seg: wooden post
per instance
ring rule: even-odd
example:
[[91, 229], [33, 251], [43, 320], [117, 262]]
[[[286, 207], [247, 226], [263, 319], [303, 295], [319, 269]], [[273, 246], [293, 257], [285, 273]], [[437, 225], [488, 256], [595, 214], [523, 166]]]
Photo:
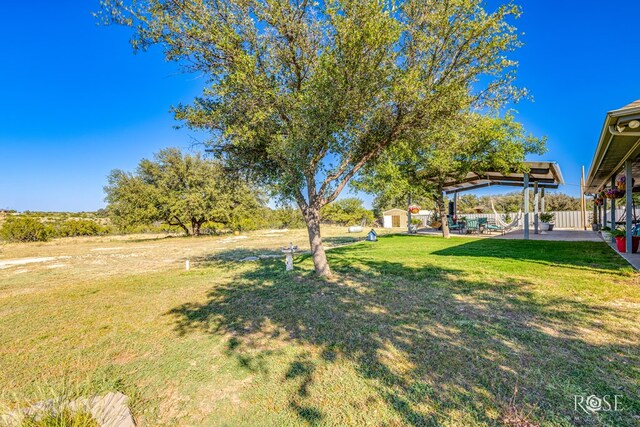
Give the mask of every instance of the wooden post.
[[527, 240], [529, 239], [529, 174], [525, 172], [524, 177], [524, 239]]
[[581, 225], [584, 230], [586, 230], [586, 218], [584, 192], [584, 166], [582, 166], [582, 174], [580, 182], [580, 190], [581, 212]]
[[539, 226], [539, 204], [538, 185], [538, 181], [535, 181], [534, 184], [534, 234], [538, 234]]
[[625, 208], [626, 216], [625, 221], [626, 229], [625, 227], [626, 239], [626, 253], [628, 254], [632, 253], [632, 239], [633, 235], [632, 212], [633, 207], [632, 192], [632, 181], [633, 177], [632, 172], [632, 160], [625, 160], [625, 183], [626, 187], [625, 194]]

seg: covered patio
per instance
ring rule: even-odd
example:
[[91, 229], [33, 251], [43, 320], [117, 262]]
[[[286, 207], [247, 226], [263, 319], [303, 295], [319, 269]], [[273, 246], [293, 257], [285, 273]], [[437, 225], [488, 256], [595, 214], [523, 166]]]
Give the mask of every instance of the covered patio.
[[530, 239], [531, 212], [529, 208], [531, 196], [533, 196], [533, 235], [540, 235], [539, 214], [545, 211], [545, 189], [556, 189], [564, 183], [560, 168], [556, 162], [540, 161], [537, 162], [524, 162], [528, 172], [503, 173], [496, 171], [488, 171], [484, 173], [468, 173], [463, 179], [446, 183], [443, 189], [445, 194], [449, 195], [453, 194], [453, 211], [457, 213], [457, 197], [458, 193], [491, 186], [504, 186], [524, 188], [523, 225], [520, 238]]
[[[640, 162], [638, 158], [640, 154], [640, 99], [619, 109], [610, 111], [606, 114], [603, 126], [585, 185], [585, 192], [593, 195], [601, 203], [594, 206], [594, 215], [599, 228], [608, 227], [612, 230], [624, 228], [626, 259], [637, 267], [640, 260], [640, 255], [632, 255], [633, 236], [638, 234], [636, 224], [640, 223], [639, 219], [635, 217], [633, 194], [640, 191], [640, 179], [634, 179], [640, 176]], [[621, 215], [616, 213], [616, 206], [621, 206], [625, 209]], [[615, 244], [615, 236], [610, 239], [611, 244]]]

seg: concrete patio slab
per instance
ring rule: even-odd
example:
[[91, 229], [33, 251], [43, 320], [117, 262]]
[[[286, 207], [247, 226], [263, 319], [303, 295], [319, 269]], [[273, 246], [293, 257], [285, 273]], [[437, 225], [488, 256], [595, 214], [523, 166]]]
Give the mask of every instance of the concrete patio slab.
[[[600, 234], [590, 230], [564, 229], [554, 229], [553, 231], [542, 234], [534, 234], [533, 230], [530, 230], [530, 240], [565, 241], [591, 241], [598, 242], [602, 241]], [[495, 238], [496, 239], [524, 239], [524, 234], [523, 230], [514, 230], [503, 234], [498, 233], [468, 234], [455, 231], [450, 232], [451, 237]], [[442, 231], [433, 229], [420, 229], [417, 234], [440, 236]]]
[[[546, 232], [539, 234], [534, 234], [533, 230], [530, 230], [530, 240], [562, 241], [586, 241], [601, 242], [602, 240], [599, 233], [590, 230], [568, 229], [555, 229], [552, 231]], [[502, 235], [494, 235], [494, 238], [501, 239], [524, 239], [524, 230], [515, 230]]]

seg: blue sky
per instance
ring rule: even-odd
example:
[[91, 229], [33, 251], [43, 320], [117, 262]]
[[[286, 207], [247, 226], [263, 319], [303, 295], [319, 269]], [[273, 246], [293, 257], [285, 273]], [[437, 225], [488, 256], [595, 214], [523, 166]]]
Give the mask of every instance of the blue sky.
[[[111, 168], [132, 170], [141, 158], [150, 156], [160, 148], [174, 146], [190, 149], [197, 135], [190, 131], [172, 129], [175, 124], [168, 110], [174, 103], [187, 102], [200, 92], [205, 79], [181, 73], [176, 65], [164, 62], [159, 50], [134, 55], [128, 43], [129, 31], [123, 28], [97, 26], [91, 12], [98, 8], [98, 1], [55, 1], [7, 1], [0, 16], [0, 46], [3, 58], [0, 73], [0, 208], [59, 211], [94, 210], [104, 206], [102, 187]], [[520, 0], [524, 15], [516, 22], [525, 44], [514, 56], [520, 61], [518, 84], [530, 90], [536, 102], [525, 101], [517, 105], [518, 117], [532, 133], [549, 137], [549, 151], [542, 159], [559, 161], [567, 185], [560, 190], [577, 196], [581, 164], [588, 170], [606, 112], [640, 98], [640, 58], [635, 51], [639, 3], [635, 0], [602, 2], [594, 1]]]

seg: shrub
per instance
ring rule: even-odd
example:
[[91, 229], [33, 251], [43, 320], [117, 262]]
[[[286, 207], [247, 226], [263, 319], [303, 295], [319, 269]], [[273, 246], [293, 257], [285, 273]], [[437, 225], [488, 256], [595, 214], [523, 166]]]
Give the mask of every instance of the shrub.
[[110, 230], [106, 227], [94, 221], [86, 219], [81, 219], [77, 220], [67, 220], [62, 223], [58, 231], [58, 235], [61, 237], [90, 236], [108, 234]]
[[35, 218], [11, 216], [7, 218], [0, 230], [0, 234], [4, 240], [11, 241], [29, 242], [40, 241], [47, 241], [55, 233], [52, 229]]
[[271, 215], [270, 226], [274, 228], [286, 228], [293, 229], [304, 228], [306, 227], [304, 219], [299, 209], [287, 206], [272, 210]]

